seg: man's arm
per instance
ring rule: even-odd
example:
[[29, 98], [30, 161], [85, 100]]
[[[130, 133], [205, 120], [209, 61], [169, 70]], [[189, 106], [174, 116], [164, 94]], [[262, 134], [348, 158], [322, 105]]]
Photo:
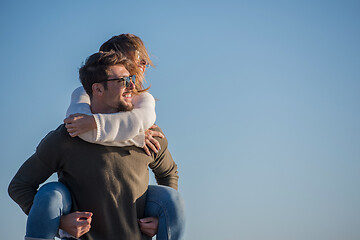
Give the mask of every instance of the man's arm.
[[56, 172], [59, 166], [59, 161], [58, 148], [53, 146], [59, 146], [59, 144], [54, 137], [54, 132], [51, 132], [44, 138], [37, 148], [36, 152], [22, 165], [10, 183], [8, 188], [8, 192], [10, 196], [22, 209], [27, 215], [31, 208], [35, 195], [40, 184], [47, 180], [54, 172]]
[[[161, 148], [157, 153], [153, 153], [154, 155], [154, 161], [149, 164], [149, 166], [152, 170], [154, 172], [155, 178], [158, 184], [171, 187], [177, 190], [178, 186], [178, 180], [179, 176], [178, 175], [177, 166], [174, 161], [168, 149], [168, 143], [166, 138], [161, 138], [157, 137], [156, 139], [158, 140], [161, 146]], [[155, 129], [161, 132], [160, 128]]]
[[91, 227], [92, 217], [93, 214], [90, 212], [80, 212], [76, 211], [78, 212], [73, 212], [69, 214], [61, 216], [59, 230], [60, 228], [60, 236], [62, 237], [75, 238], [73, 237], [78, 238], [89, 231]]
[[[149, 166], [152, 170], [154, 172], [157, 183], [160, 185], [171, 187], [177, 190], [178, 186], [178, 175], [177, 166], [173, 160], [171, 155], [168, 149], [168, 143], [165, 137], [159, 138], [161, 137], [156, 137], [160, 144], [162, 148], [157, 152], [153, 152], [154, 161], [149, 164]], [[152, 237], [156, 234], [158, 230], [158, 226], [159, 222], [157, 217], [150, 217], [146, 218], [139, 219], [139, 226], [141, 231], [148, 236]], [[161, 132], [161, 131], [158, 127], [154, 130]]]
[[[62, 143], [65, 143], [64, 136], [68, 137], [66, 131], [60, 129], [63, 127], [61, 126], [56, 130], [49, 133], [41, 142], [37, 148], [36, 152], [22, 165], [9, 185], [8, 191], [10, 196], [22, 209], [28, 215], [32, 206], [34, 198], [37, 193], [40, 184], [47, 180], [54, 172], [56, 172], [62, 168], [62, 155], [63, 151], [62, 147]], [[92, 213], [88, 212], [74, 212], [61, 217], [59, 228], [77, 238], [89, 231], [91, 226]]]

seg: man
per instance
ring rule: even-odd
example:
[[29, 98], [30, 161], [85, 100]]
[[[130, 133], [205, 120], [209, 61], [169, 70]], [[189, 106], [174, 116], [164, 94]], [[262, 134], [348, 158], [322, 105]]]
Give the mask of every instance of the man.
[[[132, 146], [119, 148], [88, 143], [78, 138], [71, 138], [63, 124], [55, 130], [49, 133], [40, 143], [35, 153], [22, 165], [9, 186], [9, 194], [21, 207], [25, 213], [29, 213], [39, 185], [55, 172], [59, 173], [59, 181], [70, 190], [72, 202], [71, 213], [67, 209], [68, 205], [60, 209], [61, 222], [60, 227], [67, 232], [72, 225], [72, 221], [82, 222], [81, 228], [81, 239], [91, 240], [132, 239], [147, 239], [140, 230], [137, 220], [143, 218], [148, 178], [148, 167], [152, 168], [158, 183], [176, 189], [178, 180], [177, 167], [167, 149], [167, 142], [165, 138], [158, 140], [161, 146], [161, 150], [148, 156], [139, 148]], [[126, 59], [120, 52], [101, 52], [94, 54], [88, 58], [85, 64], [80, 70], [80, 79], [91, 100], [91, 109], [93, 113], [114, 113], [120, 111], [128, 111], [132, 109], [132, 97], [134, 86], [134, 76], [130, 77], [130, 73], [133, 69], [133, 63]], [[34, 236], [26, 236], [30, 239], [47, 239]]]

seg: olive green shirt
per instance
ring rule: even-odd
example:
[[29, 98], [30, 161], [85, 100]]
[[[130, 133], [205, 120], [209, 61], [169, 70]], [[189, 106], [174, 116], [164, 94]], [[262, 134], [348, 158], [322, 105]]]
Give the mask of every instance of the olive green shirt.
[[141, 234], [138, 224], [138, 219], [143, 217], [146, 198], [146, 193], [149, 181], [148, 166], [152, 169], [158, 184], [167, 186], [177, 189], [178, 175], [177, 168], [167, 148], [167, 139], [157, 138], [161, 146], [161, 150], [151, 156], [146, 155], [143, 149], [134, 146], [122, 147], [103, 146], [86, 142], [77, 137], [73, 138], [69, 136], [64, 125], [60, 125], [57, 129], [49, 133], [39, 144], [35, 153], [22, 165], [9, 185], [9, 194], [14, 201], [18, 203], [24, 212], [28, 214], [32, 205], [33, 200], [40, 184], [47, 180], [54, 172], [58, 173], [59, 181], [65, 184], [71, 192], [73, 204], [72, 211], [88, 211], [93, 213], [91, 230], [80, 238], [86, 240], [118, 240], [122, 239], [129, 240], [147, 239]]

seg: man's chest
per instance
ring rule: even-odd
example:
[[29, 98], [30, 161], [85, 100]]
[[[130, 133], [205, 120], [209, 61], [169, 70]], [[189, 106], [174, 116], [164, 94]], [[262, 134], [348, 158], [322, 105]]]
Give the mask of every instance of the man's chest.
[[134, 147], [126, 147], [122, 148], [118, 147], [108, 147], [94, 144], [84, 143], [86, 144], [81, 144], [75, 148], [70, 147], [66, 152], [63, 163], [61, 167], [64, 176], [68, 175], [75, 178], [79, 178], [79, 176], [85, 176], [93, 178], [100, 182], [106, 182], [114, 180], [119, 181], [125, 181], [129, 179], [143, 178], [148, 176], [148, 166], [152, 159], [144, 153], [142, 149]]

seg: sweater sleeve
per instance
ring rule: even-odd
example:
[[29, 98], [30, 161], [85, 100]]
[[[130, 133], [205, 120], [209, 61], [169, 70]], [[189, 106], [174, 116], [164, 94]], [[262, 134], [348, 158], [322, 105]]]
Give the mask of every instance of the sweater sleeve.
[[[152, 170], [155, 176], [155, 178], [158, 184], [171, 187], [177, 190], [178, 188], [178, 181], [179, 177], [178, 175], [177, 166], [172, 157], [168, 149], [168, 143], [166, 138], [157, 138], [161, 146], [161, 150], [157, 153], [152, 153], [154, 157], [154, 161], [149, 164], [149, 166]], [[154, 130], [161, 131], [160, 129], [156, 129]]]
[[68, 108], [66, 113], [66, 117], [70, 116], [72, 114], [80, 113], [89, 115], [93, 114], [91, 113], [90, 104], [90, 98], [88, 94], [85, 91], [83, 87], [77, 87], [73, 92], [71, 96], [71, 102], [69, 108]]
[[60, 163], [60, 158], [58, 154], [58, 141], [55, 140], [53, 133], [49, 133], [42, 141], [37, 148], [36, 152], [29, 158], [25, 162], [20, 168], [10, 183], [8, 188], [8, 192], [10, 196], [21, 208], [27, 215], [30, 210], [35, 196], [39, 187], [39, 185], [46, 181], [51, 175], [59, 169]]
[[[139, 95], [135, 96], [133, 100], [134, 108], [132, 111], [114, 113], [110, 114], [93, 114], [98, 117], [100, 134], [97, 137], [97, 142], [101, 143], [104, 142], [120, 142], [135, 138], [137, 135], [141, 135], [144, 139], [144, 134], [146, 130], [152, 126], [155, 122], [156, 117], [155, 110], [155, 101], [152, 95], [146, 92]], [[144, 144], [144, 141], [140, 144], [141, 148]]]
[[[156, 119], [155, 108], [155, 101], [152, 95], [146, 92], [136, 95], [133, 99], [134, 108], [132, 111], [107, 114], [93, 114], [97, 127], [95, 130], [82, 134], [79, 137], [86, 141], [103, 145], [112, 146], [126, 146], [135, 145], [139, 147], [143, 147], [145, 143], [145, 131], [153, 125]], [[80, 87], [73, 92], [70, 105], [67, 111], [67, 116], [76, 113], [81, 113], [91, 115], [90, 104], [90, 99], [82, 87]]]

